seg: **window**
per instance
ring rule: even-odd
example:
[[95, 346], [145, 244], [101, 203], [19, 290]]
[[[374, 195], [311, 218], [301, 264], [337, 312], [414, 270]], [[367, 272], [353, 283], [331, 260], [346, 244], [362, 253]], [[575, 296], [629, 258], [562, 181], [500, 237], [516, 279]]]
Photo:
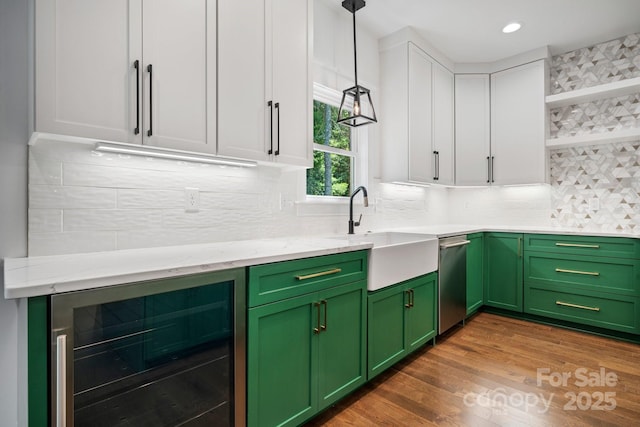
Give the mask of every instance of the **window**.
[[351, 128], [337, 124], [338, 112], [338, 107], [329, 104], [314, 100], [313, 110], [314, 152], [314, 164], [312, 169], [307, 170], [307, 195], [322, 196], [349, 196], [352, 185], [354, 156], [351, 139]]

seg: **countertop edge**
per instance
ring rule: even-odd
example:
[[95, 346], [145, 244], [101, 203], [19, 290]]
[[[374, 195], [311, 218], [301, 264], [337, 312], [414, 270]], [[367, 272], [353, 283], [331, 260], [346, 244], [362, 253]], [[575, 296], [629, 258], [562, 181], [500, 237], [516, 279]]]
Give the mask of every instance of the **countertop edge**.
[[365, 242], [344, 244], [339, 240], [335, 240], [335, 247], [328, 247], [283, 253], [268, 254], [232, 260], [201, 262], [188, 265], [175, 265], [153, 269], [142, 269], [138, 271], [127, 271], [110, 275], [99, 275], [58, 280], [53, 278], [35, 280], [31, 283], [27, 282], [18, 282], [7, 278], [7, 271], [19, 269], [28, 269], [28, 266], [17, 265], [19, 261], [23, 261], [27, 258], [5, 259], [4, 268], [5, 279], [4, 294], [6, 299], [24, 298], [105, 287], [145, 281], [177, 277], [194, 274], [219, 271], [277, 262], [350, 252], [370, 249], [373, 244]]

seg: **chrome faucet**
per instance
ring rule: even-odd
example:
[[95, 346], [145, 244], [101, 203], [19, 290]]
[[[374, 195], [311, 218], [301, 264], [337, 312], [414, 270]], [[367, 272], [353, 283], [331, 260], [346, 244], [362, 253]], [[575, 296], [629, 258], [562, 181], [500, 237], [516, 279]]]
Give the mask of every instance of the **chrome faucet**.
[[367, 189], [363, 186], [359, 186], [352, 194], [350, 197], [350, 209], [349, 226], [349, 230], [348, 234], [354, 234], [354, 227], [359, 226], [362, 218], [362, 214], [361, 213], [358, 222], [354, 222], [353, 217], [353, 199], [356, 194], [362, 190], [364, 198], [364, 207], [368, 207], [368, 198]]

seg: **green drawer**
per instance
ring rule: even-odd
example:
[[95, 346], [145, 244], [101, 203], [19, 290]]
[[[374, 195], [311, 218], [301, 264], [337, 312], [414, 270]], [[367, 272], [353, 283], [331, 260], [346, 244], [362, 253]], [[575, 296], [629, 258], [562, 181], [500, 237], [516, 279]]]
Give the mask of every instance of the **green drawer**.
[[638, 325], [639, 314], [637, 297], [590, 296], [573, 293], [548, 290], [525, 285], [525, 298], [524, 309], [525, 313], [537, 315], [614, 330], [632, 333], [638, 333], [640, 329]]
[[589, 256], [549, 254], [550, 253], [525, 252], [525, 282], [533, 281], [550, 285], [555, 289], [561, 290], [566, 287], [603, 292], [617, 293], [627, 295], [640, 296], [640, 261], [617, 258], [601, 258]]
[[325, 289], [335, 286], [367, 279], [367, 251], [357, 251], [338, 254], [253, 266], [248, 268], [248, 306], [252, 307]]
[[525, 234], [524, 241], [524, 246], [525, 250], [565, 254], [588, 255], [603, 257], [628, 258], [640, 259], [640, 239], [636, 239], [619, 237], [602, 237], [557, 235]]

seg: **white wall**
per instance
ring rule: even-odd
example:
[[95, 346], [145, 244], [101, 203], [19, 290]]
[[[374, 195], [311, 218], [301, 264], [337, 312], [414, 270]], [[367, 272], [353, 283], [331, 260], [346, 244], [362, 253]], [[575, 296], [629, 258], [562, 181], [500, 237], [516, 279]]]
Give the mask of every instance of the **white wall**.
[[[28, 18], [29, 2], [22, 0], [2, 0], [0, 4], [0, 202], [0, 258], [26, 256], [27, 176], [28, 102], [28, 45], [30, 38], [28, 30]], [[0, 360], [0, 425], [9, 427], [26, 424], [24, 409], [24, 399], [17, 398], [26, 390], [24, 385], [25, 377], [25, 342], [24, 328], [19, 329], [18, 320], [24, 313], [23, 307], [17, 300], [5, 300], [0, 294]]]

